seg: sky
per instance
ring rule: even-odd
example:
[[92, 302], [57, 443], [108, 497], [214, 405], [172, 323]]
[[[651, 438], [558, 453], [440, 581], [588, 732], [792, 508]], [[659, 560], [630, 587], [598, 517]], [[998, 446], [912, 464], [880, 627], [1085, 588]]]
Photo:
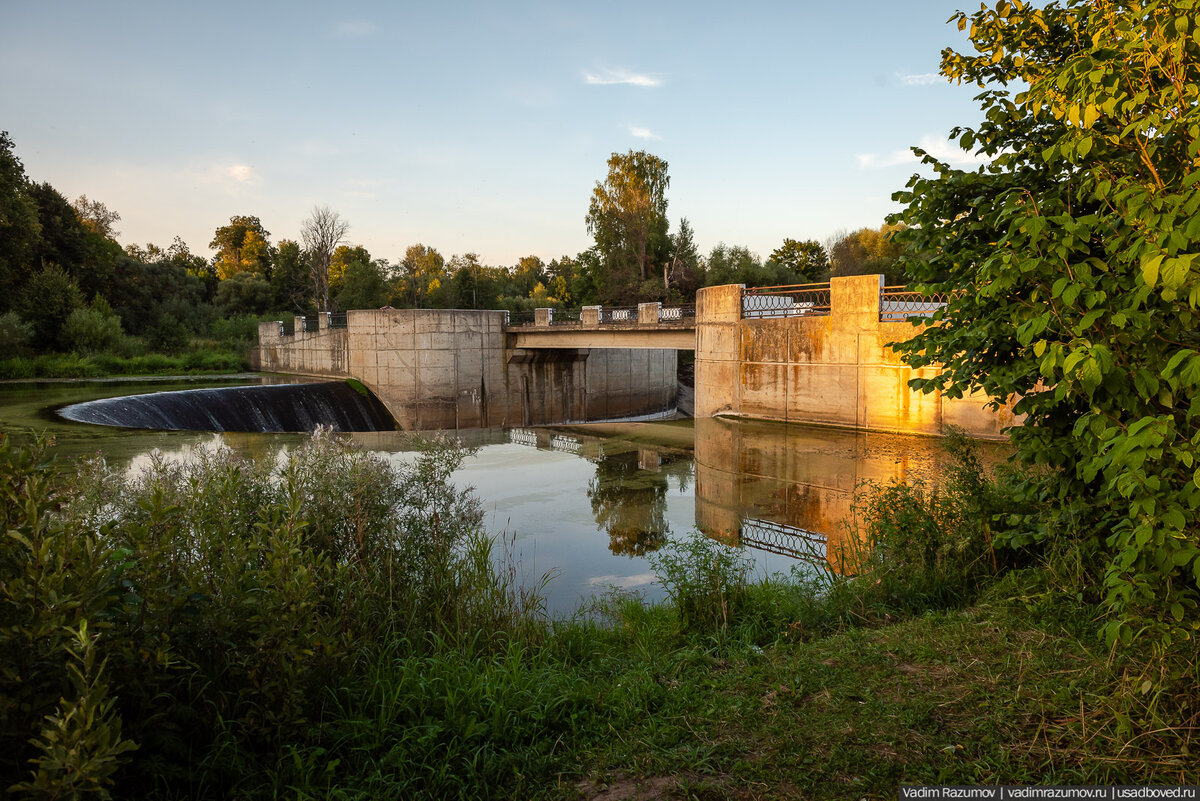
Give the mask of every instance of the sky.
[[350, 222], [350, 241], [393, 263], [415, 242], [437, 248], [445, 257], [475, 251], [486, 264], [511, 265], [523, 256], [571, 256], [591, 245], [584, 220], [592, 190], [605, 177], [610, 154], [643, 149], [669, 162], [668, 214], [673, 231], [687, 217], [702, 253], [722, 241], [767, 256], [787, 238], [824, 240], [836, 231], [879, 226], [898, 206], [890, 199], [919, 167], [908, 149], [916, 144], [963, 167], [974, 159], [947, 140], [951, 128], [978, 122], [977, 87], [953, 85], [936, 75], [943, 47], [966, 48], [966, 37], [947, 21], [962, 4], [940, 0], [741, 2], [549, 2], [192, 2], [0, 0], [0, 130], [7, 130], [30, 179], [49, 182], [70, 200], [84, 194], [119, 213], [120, 242], [167, 246], [179, 235], [195, 253], [208, 254], [213, 232], [235, 215], [258, 216], [274, 242], [295, 238], [314, 205], [325, 204]]

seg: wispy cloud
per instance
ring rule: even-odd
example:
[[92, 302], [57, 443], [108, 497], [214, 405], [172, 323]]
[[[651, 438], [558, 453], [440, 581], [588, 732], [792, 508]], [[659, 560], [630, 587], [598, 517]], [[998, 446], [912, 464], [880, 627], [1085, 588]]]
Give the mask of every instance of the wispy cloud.
[[907, 86], [923, 86], [946, 82], [946, 79], [938, 73], [923, 73], [921, 74], [904, 74], [898, 76], [900, 82]]
[[[989, 162], [991, 158], [961, 149], [957, 142], [934, 136], [923, 136], [918, 144], [920, 148], [941, 161], [960, 166], [975, 166]], [[919, 160], [909, 147], [884, 153], [864, 153], [856, 156], [859, 169], [871, 169], [884, 168], [906, 164], [918, 164]]]
[[253, 166], [241, 163], [217, 163], [204, 166], [198, 166], [188, 171], [188, 177], [198, 185], [209, 185], [216, 186], [232, 196], [239, 193], [243, 188], [259, 184], [262, 180], [260, 175]]
[[656, 140], [661, 140], [661, 136], [656, 134], [644, 127], [630, 126], [627, 130], [630, 135], [636, 138]]
[[258, 175], [252, 166], [244, 164], [235, 164], [227, 167], [225, 171], [228, 177], [239, 183], [248, 184], [252, 184], [256, 183], [260, 180]]
[[336, 24], [334, 30], [337, 35], [349, 38], [361, 38], [368, 37], [377, 32], [378, 28], [376, 24], [368, 20], [362, 19], [348, 19], [340, 22]]
[[584, 77], [585, 82], [590, 85], [630, 85], [642, 87], [657, 87], [662, 85], [662, 80], [657, 77], [645, 74], [634, 73], [623, 69], [613, 69], [603, 68], [593, 72], [585, 72]]
[[586, 582], [592, 587], [614, 586], [625, 589], [651, 585], [657, 580], [657, 576], [653, 573], [648, 572], [626, 576], [608, 575], [591, 577]]

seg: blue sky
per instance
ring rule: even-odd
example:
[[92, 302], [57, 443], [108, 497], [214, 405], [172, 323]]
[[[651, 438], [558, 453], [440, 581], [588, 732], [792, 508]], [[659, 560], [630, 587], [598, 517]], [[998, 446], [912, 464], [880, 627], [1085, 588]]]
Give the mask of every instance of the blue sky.
[[3, 0], [0, 10], [0, 130], [8, 130], [31, 179], [49, 182], [70, 199], [84, 193], [120, 213], [120, 241], [168, 245], [175, 234], [203, 254], [215, 228], [236, 214], [258, 215], [274, 241], [295, 237], [314, 204], [327, 204], [351, 222], [350, 240], [393, 262], [417, 241], [438, 248], [446, 257], [475, 250], [487, 264], [511, 264], [528, 253], [549, 259], [589, 247], [584, 220], [592, 187], [604, 177], [610, 153], [642, 148], [668, 161], [670, 225], [687, 216], [703, 251], [724, 240], [767, 255], [786, 238], [823, 240], [835, 230], [880, 225], [915, 166], [906, 148], [921, 144], [947, 157], [971, 159], [946, 141], [950, 128], [979, 119], [974, 87], [954, 86], [935, 76], [943, 46], [965, 47], [965, 36], [947, 22], [957, 2], [592, 2], [200, 3]]

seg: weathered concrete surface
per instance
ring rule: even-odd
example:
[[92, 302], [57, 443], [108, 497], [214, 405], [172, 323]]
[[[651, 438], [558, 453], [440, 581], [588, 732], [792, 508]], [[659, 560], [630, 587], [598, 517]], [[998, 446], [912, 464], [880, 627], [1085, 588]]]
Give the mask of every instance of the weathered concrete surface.
[[906, 383], [912, 378], [934, 375], [932, 368], [914, 372], [886, 344], [911, 338], [915, 329], [908, 322], [881, 322], [879, 316], [882, 275], [835, 278], [831, 281], [830, 315], [742, 319], [742, 286], [734, 285], [705, 288], [698, 292], [695, 381], [695, 417], [729, 415], [867, 429], [936, 435], [951, 423], [975, 437], [1001, 439], [1003, 428], [1020, 423], [1009, 407], [997, 413], [983, 408], [987, 398], [977, 395], [956, 400], [912, 391]]
[[506, 341], [503, 312], [459, 310], [364, 310], [348, 312], [346, 328], [306, 333], [298, 321], [295, 335], [283, 336], [277, 323], [261, 324], [256, 368], [269, 371], [358, 378], [382, 401], [403, 429], [448, 429], [556, 423], [650, 414], [672, 409], [676, 390], [676, 355], [674, 350], [598, 350], [562, 348], [530, 349], [510, 347]]

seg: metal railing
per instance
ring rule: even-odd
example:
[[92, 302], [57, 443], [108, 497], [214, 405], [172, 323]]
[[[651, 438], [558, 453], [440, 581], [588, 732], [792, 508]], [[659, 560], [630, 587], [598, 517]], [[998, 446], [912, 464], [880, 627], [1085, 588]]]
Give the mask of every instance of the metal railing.
[[519, 312], [506, 312], [506, 325], [520, 325], [533, 324], [535, 316], [533, 311], [523, 311]]
[[880, 297], [880, 321], [902, 321], [917, 317], [927, 317], [947, 305], [951, 296], [949, 292], [927, 294], [908, 290], [903, 286], [883, 287]]
[[294, 320], [288, 320], [286, 321], [277, 321], [279, 326], [279, 336], [294, 336], [295, 331], [294, 328]]
[[696, 306], [692, 304], [678, 306], [661, 308], [659, 312], [659, 322], [683, 322], [689, 320], [694, 320], [696, 313]]
[[315, 332], [319, 331], [319, 318], [316, 316], [306, 316], [302, 318], [302, 330], [307, 333], [310, 332]]
[[831, 302], [830, 285], [826, 283], [763, 287], [745, 290], [742, 300], [742, 318], [772, 318], [798, 316], [826, 316], [830, 314]]
[[634, 325], [638, 323], [639, 319], [639, 312], [637, 307], [617, 307], [613, 308], [601, 308], [600, 312], [599, 323], [602, 325]]
[[551, 325], [579, 325], [581, 321], [581, 310], [577, 309], [552, 309], [550, 321]]
[[343, 312], [339, 313], [331, 313], [329, 319], [329, 328], [333, 329], [336, 328], [347, 328], [347, 313]]

